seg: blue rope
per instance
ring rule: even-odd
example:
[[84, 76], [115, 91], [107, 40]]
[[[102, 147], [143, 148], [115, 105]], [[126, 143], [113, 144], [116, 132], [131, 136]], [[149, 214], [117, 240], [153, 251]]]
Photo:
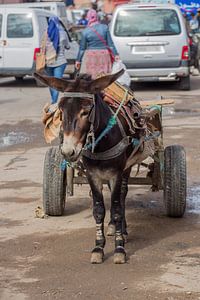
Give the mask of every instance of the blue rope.
[[[160, 136], [160, 132], [157, 132], [153, 133], [150, 135], [144, 138], [144, 141], [148, 141], [152, 139], [154, 139]], [[138, 146], [140, 144], [140, 140], [139, 139], [133, 138], [132, 141], [133, 146]]]
[[66, 168], [71, 166], [69, 162], [67, 160], [63, 159], [64, 160], [60, 163], [60, 167], [63, 172], [64, 172]]
[[127, 99], [128, 90], [127, 89], [124, 95], [124, 97], [121, 102], [114, 115], [110, 117], [110, 118], [106, 127], [100, 134], [93, 144], [92, 143], [86, 146], [86, 149], [90, 149], [93, 148], [93, 150], [96, 146], [105, 135], [109, 133], [108, 132], [117, 124], [117, 116], [126, 99]]
[[[94, 149], [96, 146], [105, 135], [108, 134], [108, 133], [113, 127], [117, 123], [116, 118], [115, 116], [111, 116], [106, 127], [104, 129], [100, 134], [96, 140], [95, 139], [94, 145]], [[91, 149], [93, 146], [93, 144], [91, 143], [85, 147], [87, 148], [85, 149]]]
[[148, 107], [147, 108], [147, 109], [154, 110], [155, 109], [160, 111], [161, 113], [162, 109], [161, 105], [153, 105]]

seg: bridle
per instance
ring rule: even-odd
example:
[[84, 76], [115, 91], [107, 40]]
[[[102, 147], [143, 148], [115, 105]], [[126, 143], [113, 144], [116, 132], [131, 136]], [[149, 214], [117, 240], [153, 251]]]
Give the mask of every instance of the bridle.
[[[63, 97], [78, 98], [88, 98], [92, 100], [93, 104], [90, 109], [88, 117], [88, 119], [91, 125], [90, 124], [90, 129], [87, 135], [86, 142], [82, 150], [82, 155], [91, 159], [97, 160], [105, 160], [114, 158], [118, 156], [125, 151], [130, 144], [131, 142], [130, 143], [131, 138], [125, 133], [123, 126], [119, 118], [117, 116], [117, 124], [120, 130], [122, 137], [122, 139], [114, 146], [108, 150], [107, 150], [103, 152], [94, 153], [95, 143], [94, 133], [95, 111], [95, 95], [93, 94], [81, 92], [65, 92]], [[114, 114], [113, 110], [109, 107], [111, 114]]]

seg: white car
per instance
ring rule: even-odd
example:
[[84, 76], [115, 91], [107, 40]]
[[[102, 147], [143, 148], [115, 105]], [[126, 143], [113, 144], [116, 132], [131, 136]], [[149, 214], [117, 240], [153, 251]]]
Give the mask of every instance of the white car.
[[[55, 15], [45, 10], [25, 8], [15, 8], [4, 5], [0, 5], [0, 76], [13, 76], [17, 79], [22, 79], [26, 75], [32, 75], [35, 70], [35, 64], [36, 54], [40, 49], [40, 45], [42, 37], [48, 25], [48, 19]], [[68, 63], [74, 65], [77, 55], [79, 47], [76, 41], [72, 41], [67, 30], [66, 29], [70, 42], [70, 50], [66, 50], [66, 56]]]

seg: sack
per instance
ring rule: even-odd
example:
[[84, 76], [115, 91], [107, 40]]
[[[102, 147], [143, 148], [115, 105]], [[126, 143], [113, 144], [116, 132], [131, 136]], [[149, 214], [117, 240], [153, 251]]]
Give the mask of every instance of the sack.
[[40, 72], [41, 71], [45, 68], [46, 60], [46, 54], [45, 56], [46, 50], [47, 36], [47, 32], [45, 32], [42, 38], [41, 44], [40, 47], [40, 52], [36, 53], [36, 71]]
[[131, 100], [134, 98], [134, 94], [132, 90], [116, 81], [104, 89], [105, 96], [109, 97], [108, 98], [107, 100], [104, 96], [104, 100], [110, 103], [112, 103], [112, 101], [114, 101], [120, 104], [124, 98], [124, 97], [126, 94], [126, 98], [124, 104], [125, 105]]
[[112, 72], [111, 73], [113, 74], [118, 72], [122, 69], [126, 70], [125, 71], [117, 80], [120, 84], [128, 86], [130, 86], [131, 80], [130, 76], [127, 71], [126, 67], [123, 62], [119, 60], [120, 61], [114, 61], [112, 68]]
[[109, 53], [112, 65], [113, 65], [113, 64], [115, 61], [115, 56], [111, 48], [107, 47], [107, 49]]
[[40, 52], [36, 54], [36, 71], [40, 72], [41, 71], [45, 68], [45, 63], [46, 57], [44, 53], [42, 52]]

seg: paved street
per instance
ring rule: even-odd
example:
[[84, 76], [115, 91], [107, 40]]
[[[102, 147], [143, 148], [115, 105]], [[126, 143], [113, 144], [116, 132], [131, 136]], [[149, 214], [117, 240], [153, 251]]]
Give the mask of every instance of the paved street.
[[[20, 300], [28, 299], [33, 300], [53, 299], [69, 300], [73, 299], [110, 300], [116, 299], [135, 300], [157, 299], [162, 300], [195, 300], [200, 299], [200, 241], [199, 237], [200, 223], [200, 185], [199, 181], [200, 155], [200, 77], [191, 77], [191, 91], [179, 91], [173, 83], [149, 83], [135, 85], [135, 94], [137, 99], [154, 99], [160, 96], [174, 99], [175, 105], [164, 109], [164, 145], [179, 144], [185, 147], [187, 155], [188, 189], [187, 209], [185, 216], [181, 219], [166, 218], [162, 192], [152, 193], [149, 187], [130, 186], [127, 201], [127, 213], [129, 237], [126, 247], [128, 258], [127, 265], [113, 265], [113, 238], [108, 237], [105, 252], [105, 262], [101, 265], [90, 265], [90, 252], [94, 244], [95, 229], [90, 196], [88, 186], [76, 186], [74, 196], [67, 199], [65, 215], [61, 217], [35, 218], [35, 208], [42, 205], [42, 194], [43, 162], [45, 153], [49, 146], [45, 142], [43, 136], [43, 126], [41, 122], [42, 107], [50, 100], [48, 88], [38, 88], [32, 78], [27, 78], [21, 83], [17, 82], [12, 78], [0, 79], [0, 109], [1, 113], [0, 124], [0, 248], [0, 299], [5, 300], [9, 299]], [[110, 203], [108, 189], [105, 187], [106, 206], [108, 211]], [[107, 211], [106, 223], [110, 212]]]

